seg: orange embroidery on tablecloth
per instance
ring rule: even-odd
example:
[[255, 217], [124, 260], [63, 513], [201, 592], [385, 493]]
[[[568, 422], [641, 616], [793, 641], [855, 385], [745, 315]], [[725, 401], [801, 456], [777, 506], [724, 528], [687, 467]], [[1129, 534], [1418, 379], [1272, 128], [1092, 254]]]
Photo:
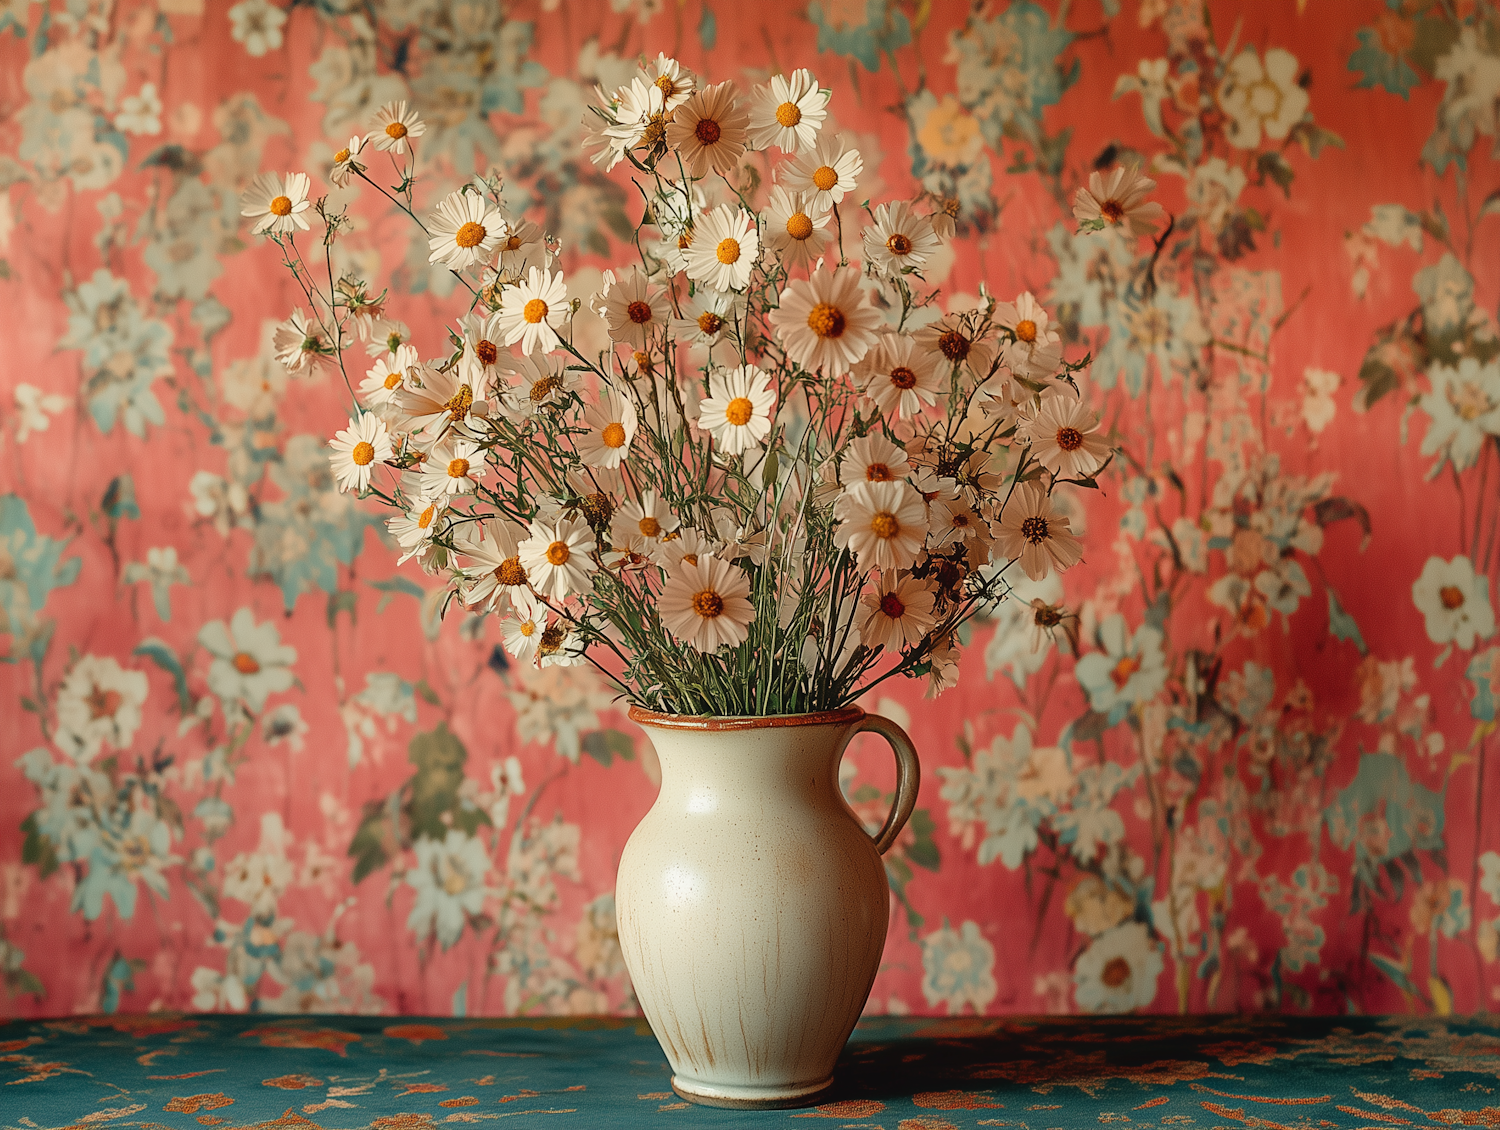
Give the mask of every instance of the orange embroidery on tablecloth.
[[272, 1024], [249, 1029], [239, 1034], [241, 1038], [258, 1038], [263, 1046], [296, 1049], [317, 1049], [333, 1051], [342, 1056], [346, 1055], [347, 1046], [362, 1039], [362, 1035], [333, 1029], [313, 1028], [284, 1024]]
[[199, 1071], [171, 1075], [147, 1075], [148, 1080], [163, 1081], [178, 1081], [216, 1073], [221, 1073], [227, 1069], [208, 1069]]
[[419, 1045], [424, 1041], [444, 1041], [448, 1038], [444, 1030], [436, 1026], [428, 1024], [403, 1024], [385, 1027], [382, 1033], [388, 1037], [405, 1039]]
[[439, 1101], [438, 1106], [446, 1108], [453, 1107], [466, 1107], [479, 1105], [480, 1100], [476, 1097], [472, 1096], [463, 1096]]
[[0, 1042], [0, 1052], [16, 1052], [34, 1044], [43, 1042], [40, 1038], [36, 1037], [27, 1037], [29, 1038]]
[[1278, 1052], [1276, 1048], [1268, 1045], [1254, 1042], [1239, 1042], [1235, 1041], [1205, 1045], [1195, 1049], [1202, 1054], [1215, 1059], [1230, 1067], [1248, 1064], [1263, 1066], [1269, 1065], [1278, 1058], [1293, 1059], [1292, 1054]]
[[298, 1073], [280, 1076], [263, 1080], [261, 1085], [288, 1090], [297, 1090], [323, 1086], [323, 1081], [311, 1075]]
[[446, 1085], [438, 1083], [405, 1083], [406, 1089], [395, 1096], [399, 1098], [415, 1094], [424, 1094], [445, 1092], [449, 1089]]
[[207, 1126], [213, 1126], [226, 1123], [230, 1120], [219, 1116], [209, 1115], [200, 1115], [196, 1120], [199, 1124]]
[[912, 1101], [916, 1107], [945, 1110], [1003, 1109], [1004, 1104], [998, 1103], [983, 1095], [957, 1090], [937, 1092], [922, 1092], [914, 1094]]
[[1337, 1105], [1335, 1109], [1345, 1113], [1386, 1123], [1405, 1125], [1412, 1125], [1411, 1120], [1405, 1119], [1395, 1115], [1373, 1112], [1346, 1105]]
[[1166, 1096], [1158, 1096], [1158, 1097], [1150, 1099], [1131, 1109], [1137, 1111], [1148, 1109], [1168, 1103], [1171, 1100]]
[[1216, 1090], [1201, 1084], [1192, 1083], [1188, 1085], [1193, 1090], [1235, 1100], [1281, 1105], [1315, 1105], [1332, 1102], [1332, 1094], [1316, 1097], [1299, 1097], [1295, 1098], [1254, 1096], [1230, 1093]]
[[169, 1112], [195, 1114], [204, 1110], [213, 1110], [232, 1105], [236, 1100], [222, 1093], [206, 1093], [185, 1097], [173, 1097], [162, 1109]]
[[1221, 1104], [1203, 1101], [1200, 1105], [1205, 1109], [1222, 1117], [1245, 1123], [1252, 1126], [1257, 1130], [1293, 1130], [1290, 1127], [1246, 1114], [1242, 1108], [1231, 1108]]
[[432, 1115], [424, 1113], [400, 1113], [393, 1115], [379, 1117], [370, 1123], [370, 1130], [424, 1130], [432, 1125]]
[[1399, 1109], [1419, 1113], [1427, 1113], [1419, 1108], [1399, 1099], [1382, 1094], [1361, 1092], [1351, 1086], [1351, 1091], [1355, 1097], [1369, 1104], [1385, 1109]]
[[954, 1124], [944, 1119], [915, 1118], [901, 1120], [898, 1124], [898, 1130], [959, 1130]]
[[844, 1118], [863, 1117], [883, 1112], [886, 1108], [882, 1101], [870, 1099], [853, 1099], [818, 1105], [814, 1110], [791, 1116], [798, 1118]]

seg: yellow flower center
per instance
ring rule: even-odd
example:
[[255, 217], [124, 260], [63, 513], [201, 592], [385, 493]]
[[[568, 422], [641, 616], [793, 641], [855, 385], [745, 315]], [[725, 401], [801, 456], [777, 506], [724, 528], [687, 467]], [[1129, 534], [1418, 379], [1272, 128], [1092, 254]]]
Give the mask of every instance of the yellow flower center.
[[732, 238], [726, 238], [721, 240], [716, 249], [716, 257], [720, 263], [728, 265], [738, 261], [741, 249], [738, 241]]
[[466, 477], [470, 468], [470, 464], [468, 460], [463, 458], [455, 458], [448, 463], [447, 472], [450, 478], [456, 479]]
[[1036, 323], [1029, 319], [1023, 319], [1017, 323], [1014, 330], [1016, 338], [1020, 341], [1031, 343], [1036, 341], [1038, 330]]
[[839, 307], [829, 303], [818, 303], [810, 312], [807, 319], [807, 325], [815, 334], [822, 338], [839, 338], [846, 328], [845, 315]]
[[698, 316], [697, 325], [703, 334], [712, 336], [719, 332], [723, 324], [723, 319], [717, 314], [711, 311], [705, 311]]
[[814, 226], [810, 218], [803, 212], [796, 212], [789, 216], [786, 222], [786, 232], [791, 238], [801, 241], [808, 239], [813, 233]]
[[802, 121], [802, 111], [794, 102], [784, 102], [777, 107], [776, 118], [781, 127], [790, 128], [797, 126]]
[[620, 422], [611, 422], [602, 430], [601, 438], [604, 445], [612, 449], [618, 449], [626, 443], [626, 430]]
[[384, 383], [385, 390], [391, 390], [401, 383], [402, 379], [402, 374], [395, 372], [390, 372], [386, 377]]
[[352, 461], [358, 466], [366, 466], [374, 461], [375, 449], [370, 442], [361, 441], [354, 446], [351, 452]]
[[231, 663], [236, 671], [243, 675], [252, 675], [257, 673], [261, 670], [261, 666], [255, 657], [246, 652], [241, 651], [232, 656]]
[[669, 96], [675, 92], [675, 83], [672, 77], [666, 73], [658, 76], [654, 83], [655, 87], [661, 91], [664, 95]]
[[631, 301], [627, 307], [627, 313], [630, 321], [638, 325], [643, 325], [652, 321], [653, 314], [651, 306], [643, 300]]
[[289, 197], [285, 195], [279, 195], [270, 201], [268, 208], [271, 213], [283, 217], [291, 213], [293, 205]]
[[346, 161], [350, 158], [351, 154], [349, 148], [345, 148], [338, 151], [334, 156], [335, 163], [342, 163]]
[[1440, 600], [1446, 610], [1452, 611], [1457, 609], [1465, 603], [1465, 594], [1461, 588], [1452, 585], [1442, 587], [1439, 591]]
[[566, 564], [570, 557], [570, 549], [566, 542], [560, 541], [555, 541], [549, 545], [546, 553], [546, 559], [551, 565], [560, 567]]
[[722, 130], [718, 122], [704, 118], [697, 122], [694, 132], [696, 138], [702, 145], [709, 145], [717, 143], [720, 139]]
[[906, 235], [898, 232], [891, 235], [886, 242], [886, 247], [893, 255], [904, 256], [911, 252], [913, 247], [912, 242]]
[[694, 553], [683, 554], [682, 560], [688, 564], [696, 566], [699, 560], [698, 555]]
[[1083, 445], [1083, 435], [1078, 429], [1066, 426], [1058, 429], [1056, 436], [1056, 442], [1059, 448], [1066, 452], [1073, 452]]
[[699, 616], [706, 619], [714, 618], [722, 614], [724, 607], [724, 602], [722, 596], [712, 590], [704, 590], [695, 594], [692, 599], [693, 610]]
[[736, 397], [729, 402], [725, 409], [725, 416], [727, 421], [734, 426], [745, 426], [753, 415], [753, 402], [746, 397]]
[[523, 585], [527, 583], [527, 574], [517, 555], [504, 560], [495, 571], [495, 576], [498, 583], [503, 586], [512, 587]]
[[533, 383], [530, 390], [529, 397], [533, 403], [540, 403], [546, 400], [551, 393], [561, 385], [561, 379], [556, 376], [547, 376]]
[[429, 504], [420, 514], [417, 519], [417, 525], [419, 529], [425, 530], [429, 527], [435, 516], [437, 507], [436, 504]]
[[547, 303], [539, 298], [533, 298], [526, 303], [523, 309], [523, 319], [530, 324], [537, 324], [541, 322], [547, 317], [549, 310]]
[[459, 247], [467, 249], [475, 247], [482, 243], [487, 233], [485, 227], [481, 224], [471, 221], [465, 223], [458, 228], [455, 237], [455, 242]]
[[896, 517], [888, 512], [882, 511], [874, 514], [870, 520], [869, 529], [877, 538], [888, 539], [897, 535], [900, 530], [900, 525]]
[[444, 408], [452, 414], [454, 418], [461, 419], [467, 416], [473, 401], [473, 394], [470, 386], [465, 384], [460, 386], [453, 396], [445, 403]]
[[894, 480], [894, 476], [889, 466], [884, 463], [871, 463], [866, 468], [865, 476], [867, 481], [885, 482]]
[[535, 621], [529, 620], [520, 624], [518, 630], [522, 636], [528, 638], [534, 634], [536, 629]]
[[831, 190], [837, 186], [839, 179], [837, 171], [830, 166], [821, 166], [812, 173], [812, 182], [818, 190], [826, 192]]
[[654, 516], [646, 515], [638, 523], [638, 528], [642, 536], [649, 538], [655, 538], [659, 536], [661, 532], [661, 527], [659, 522]]
[[408, 132], [406, 125], [399, 121], [393, 121], [386, 126], [385, 131], [387, 136], [393, 139], [398, 140], [406, 136]]
[[890, 371], [889, 376], [890, 383], [895, 387], [904, 390], [912, 389], [917, 384], [917, 377], [913, 370], [905, 366], [897, 366]]

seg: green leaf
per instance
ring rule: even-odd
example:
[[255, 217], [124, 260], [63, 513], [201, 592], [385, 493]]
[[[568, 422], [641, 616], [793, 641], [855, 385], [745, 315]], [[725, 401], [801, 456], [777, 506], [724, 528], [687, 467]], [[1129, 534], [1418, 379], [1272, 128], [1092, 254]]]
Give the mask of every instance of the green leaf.
[[1070, 736], [1073, 741], [1087, 741], [1099, 739], [1109, 727], [1108, 715], [1095, 710], [1091, 709], [1073, 722], [1070, 728]]
[[166, 642], [153, 637], [141, 641], [133, 651], [134, 655], [146, 657], [172, 676], [177, 694], [180, 714], [187, 715], [192, 709], [192, 697], [188, 689], [185, 671], [177, 655]]
[[1283, 189], [1287, 198], [1290, 199], [1290, 188], [1295, 178], [1295, 172], [1279, 152], [1266, 152], [1259, 155], [1256, 162], [1259, 179], [1258, 183], [1263, 183], [1268, 179]]
[[443, 722], [433, 731], [416, 735], [409, 744], [408, 758], [417, 770], [411, 781], [411, 794], [406, 809], [413, 838], [423, 835], [439, 840], [446, 836], [448, 825], [442, 818], [457, 809], [459, 789], [463, 782], [467, 752], [463, 744]]
[[940, 852], [933, 837], [937, 826], [928, 809], [920, 808], [913, 812], [908, 825], [914, 836], [915, 842], [905, 851], [906, 859], [933, 872], [939, 871], [941, 861]]
[[430, 705], [440, 705], [440, 699], [434, 690], [424, 678], [416, 684], [413, 689], [415, 694]]
[[357, 884], [374, 871], [385, 865], [394, 850], [400, 846], [394, 842], [389, 800], [370, 801], [365, 805], [360, 824], [351, 840], [347, 855], [356, 860], [352, 875], [352, 883]]
[[122, 518], [139, 519], [140, 515], [133, 478], [128, 474], [124, 474], [113, 479], [108, 485], [101, 501], [101, 509], [110, 519], [117, 520]]
[[341, 590], [329, 594], [327, 606], [327, 623], [330, 631], [335, 628], [338, 615], [342, 612], [347, 613], [352, 624], [356, 621], [357, 593], [352, 590]]
[[634, 759], [634, 746], [632, 738], [623, 732], [613, 729], [607, 729], [591, 732], [583, 736], [581, 743], [582, 750], [605, 767], [611, 766], [614, 756], [619, 756], [621, 760], [628, 761]]
[[1349, 519], [1357, 521], [1363, 532], [1363, 536], [1360, 548], [1362, 552], [1372, 536], [1372, 522], [1369, 512], [1363, 504], [1341, 496], [1335, 496], [1318, 502], [1314, 506], [1314, 516], [1319, 525], [1325, 528], [1338, 521]]
[[406, 576], [396, 575], [386, 580], [366, 581], [369, 585], [384, 594], [378, 603], [375, 612], [377, 616], [382, 614], [387, 606], [396, 594], [405, 594], [413, 597], [420, 602], [425, 598], [425, 590]]
[[38, 878], [45, 879], [58, 869], [59, 863], [54, 845], [50, 838], [40, 832], [37, 825], [36, 813], [32, 813], [23, 820], [20, 827], [25, 834], [22, 850], [22, 863], [38, 867]]
[[1343, 607], [1334, 589], [1329, 586], [1327, 593], [1329, 608], [1329, 631], [1335, 638], [1354, 643], [1362, 656], [1368, 654], [1368, 648], [1356, 621]]

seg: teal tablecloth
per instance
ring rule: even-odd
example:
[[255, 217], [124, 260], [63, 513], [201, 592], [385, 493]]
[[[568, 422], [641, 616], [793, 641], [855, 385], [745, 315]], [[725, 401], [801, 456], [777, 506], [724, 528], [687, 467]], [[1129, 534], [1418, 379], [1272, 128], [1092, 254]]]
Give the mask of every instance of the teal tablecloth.
[[688, 1106], [670, 1091], [667, 1063], [644, 1024], [626, 1020], [425, 1020], [371, 1017], [182, 1017], [156, 1015], [0, 1023], [0, 1127], [106, 1130], [123, 1127], [419, 1130], [436, 1124], [489, 1122], [556, 1127], [846, 1127], [921, 1130], [998, 1126], [1043, 1130], [1126, 1123], [1143, 1126], [1276, 1130], [1388, 1130], [1439, 1125], [1500, 1127], [1500, 1017], [1463, 1020], [1276, 1017], [950, 1020], [876, 1019], [861, 1023], [842, 1060], [835, 1092], [824, 1105], [801, 1111], [743, 1113]]

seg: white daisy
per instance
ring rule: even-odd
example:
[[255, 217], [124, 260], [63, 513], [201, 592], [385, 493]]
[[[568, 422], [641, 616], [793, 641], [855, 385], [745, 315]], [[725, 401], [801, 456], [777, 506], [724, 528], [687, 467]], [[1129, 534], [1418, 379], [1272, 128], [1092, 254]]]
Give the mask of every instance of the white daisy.
[[889, 482], [905, 478], [912, 470], [906, 451], [878, 433], [852, 440], [840, 465], [839, 480], [846, 486], [862, 482]]
[[818, 269], [805, 280], [794, 280], [780, 293], [780, 306], [769, 315], [789, 358], [809, 372], [821, 370], [826, 378], [844, 374], [868, 352], [876, 340], [876, 330], [883, 320], [881, 314], [870, 305], [854, 268], [832, 270]]
[[638, 72], [640, 77], [662, 92], [667, 110], [675, 110], [689, 99], [696, 85], [695, 75], [675, 59], [659, 53], [656, 60]]
[[404, 551], [398, 560], [398, 565], [404, 564], [415, 556], [426, 569], [433, 544], [432, 539], [441, 526], [439, 520], [446, 503], [446, 497], [440, 499], [420, 499], [415, 506], [387, 520], [387, 528]]
[[928, 217], [935, 234], [941, 239], [952, 239], [956, 233], [956, 223], [961, 207], [960, 201], [955, 197], [935, 198], [936, 208]]
[[910, 568], [923, 547], [929, 524], [927, 509], [922, 497], [909, 483], [900, 480], [891, 482], [859, 482], [847, 488], [835, 502], [834, 515], [840, 524], [835, 531], [835, 545], [853, 550], [862, 569], [896, 570]]
[[813, 148], [823, 125], [831, 92], [820, 88], [817, 80], [809, 70], [799, 69], [788, 75], [773, 75], [768, 83], [757, 86], [753, 92], [750, 119], [750, 145], [756, 149], [765, 149], [773, 145], [788, 153], [796, 153]]
[[681, 561], [672, 569], [663, 586], [658, 606], [663, 624], [674, 637], [701, 652], [712, 652], [725, 645], [734, 647], [748, 639], [748, 626], [755, 620], [755, 612], [748, 598], [750, 587], [748, 577], [741, 568], [705, 554], [695, 562]]
[[687, 252], [686, 270], [689, 278], [720, 292], [743, 290], [748, 283], [752, 269], [760, 254], [759, 238], [754, 217], [742, 209], [725, 204], [700, 217], [694, 229], [692, 242]]
[[584, 659], [585, 647], [579, 635], [561, 620], [555, 620], [543, 630], [537, 650], [537, 662], [540, 667], [558, 666], [567, 667], [580, 665]]
[[988, 380], [995, 361], [995, 347], [987, 333], [978, 331], [961, 313], [951, 313], [938, 320], [920, 328], [912, 336], [916, 345], [931, 357], [938, 366], [940, 379], [948, 377], [954, 367], [965, 366], [976, 381]]
[[375, 464], [388, 461], [393, 456], [391, 440], [385, 423], [374, 414], [364, 412], [356, 419], [351, 419], [349, 428], [338, 432], [329, 445], [334, 451], [329, 459], [339, 491], [354, 490], [361, 494], [368, 488]]
[[328, 177], [334, 185], [340, 188], [346, 188], [354, 174], [365, 172], [366, 166], [357, 160], [361, 154], [366, 143], [365, 138], [359, 134], [351, 137], [346, 147], [334, 153], [333, 165]]
[[782, 165], [777, 173], [777, 181], [790, 191], [802, 194], [819, 206], [831, 207], [839, 203], [855, 189], [859, 177], [863, 171], [863, 161], [857, 149], [845, 148], [842, 139], [822, 137], [811, 150]]
[[709, 395], [700, 403], [699, 428], [712, 432], [718, 448], [730, 455], [739, 455], [759, 446], [770, 432], [771, 411], [776, 399], [770, 388], [770, 377], [756, 366], [751, 364], [727, 371], [715, 371], [709, 375]]
[[553, 275], [542, 269], [533, 267], [528, 270], [527, 279], [502, 289], [498, 326], [503, 331], [505, 345], [521, 343], [523, 352], [528, 355], [536, 351], [551, 352], [559, 348], [559, 338], [555, 330], [569, 313], [567, 293], [561, 271]]
[[636, 431], [638, 419], [636, 409], [629, 399], [612, 389], [604, 388], [597, 403], [585, 410], [583, 418], [587, 433], [576, 438], [578, 453], [585, 465], [612, 470], [618, 468], [628, 455]]
[[527, 572], [520, 562], [519, 551], [520, 538], [527, 532], [520, 527], [502, 519], [493, 518], [483, 523], [477, 537], [470, 536], [454, 541], [458, 552], [468, 560], [462, 569], [461, 591], [464, 602], [471, 607], [482, 605], [499, 609], [507, 599], [512, 603], [521, 596], [530, 596]]
[[502, 390], [502, 406], [507, 416], [516, 421], [528, 419], [542, 410], [562, 406], [581, 382], [581, 374], [566, 370], [563, 359], [538, 352], [520, 360], [507, 353], [501, 353], [498, 366], [517, 381]]
[[1062, 348], [1059, 333], [1049, 329], [1048, 314], [1028, 291], [1019, 295], [1014, 303], [997, 303], [994, 315], [995, 322], [1012, 333], [1014, 340], [1005, 346], [1003, 358], [1007, 366], [1017, 375], [1037, 379], [1045, 379], [1056, 373], [1061, 364]]
[[910, 269], [920, 268], [939, 247], [940, 243], [928, 218], [917, 214], [903, 201], [893, 201], [876, 207], [873, 213], [873, 223], [864, 230], [862, 238], [867, 263], [880, 272], [889, 275], [899, 275]]
[[1082, 229], [1095, 230], [1111, 230], [1132, 236], [1152, 234], [1166, 214], [1161, 204], [1145, 199], [1156, 187], [1155, 181], [1140, 174], [1137, 166], [1115, 168], [1108, 176], [1098, 171], [1092, 172], [1088, 188], [1079, 188], [1074, 196], [1073, 212]]
[[1110, 450], [1109, 445], [1096, 434], [1099, 426], [1098, 418], [1082, 401], [1068, 396], [1057, 395], [1045, 397], [1035, 415], [1024, 423], [1020, 430], [1020, 435], [1031, 443], [1031, 452], [1055, 475], [1066, 478], [1077, 478], [1092, 474], [1103, 464]]
[[481, 307], [462, 316], [459, 323], [460, 336], [463, 342], [463, 352], [473, 366], [477, 380], [476, 393], [489, 388], [503, 370], [500, 363], [503, 334], [499, 326], [498, 314]]
[[694, 564], [707, 555], [719, 553], [723, 547], [722, 543], [691, 527], [683, 527], [676, 531], [675, 536], [664, 537], [656, 547], [653, 559], [665, 572], [671, 572], [683, 561]]
[[[733, 83], [726, 81], [693, 94], [675, 111], [667, 132], [667, 144], [678, 151], [684, 169], [691, 178], [704, 178], [711, 168], [726, 177], [735, 171], [739, 160], [745, 150], [749, 113], [737, 100]], [[668, 178], [676, 173], [676, 162], [669, 157], [661, 163]]]
[[528, 663], [535, 657], [546, 626], [546, 609], [533, 595], [519, 592], [512, 600], [511, 611], [501, 622], [500, 629], [505, 650], [520, 663]]
[[291, 372], [296, 373], [319, 369], [332, 364], [336, 358], [337, 348], [315, 319], [304, 315], [300, 308], [296, 308], [285, 321], [277, 325], [273, 334], [272, 348], [278, 360]]
[[766, 244], [779, 255], [788, 268], [807, 268], [821, 256], [831, 237], [828, 228], [831, 213], [829, 204], [814, 204], [815, 196], [789, 192], [781, 185], [771, 190], [766, 211]]
[[377, 150], [393, 152], [398, 155], [404, 154], [409, 141], [421, 136], [427, 127], [414, 109], [408, 111], [406, 100], [388, 102], [376, 112], [372, 130], [366, 139], [375, 144]]
[[504, 219], [496, 208], [478, 193], [459, 190], [449, 194], [438, 205], [428, 220], [430, 263], [442, 263], [453, 269], [461, 270], [489, 259], [499, 244], [508, 234]]
[[586, 520], [562, 517], [550, 522], [531, 522], [529, 537], [518, 545], [520, 560], [534, 589], [544, 596], [562, 600], [572, 593], [588, 594], [592, 589], [590, 574], [598, 567], [592, 558], [597, 546], [596, 538]]
[[477, 404], [482, 408], [484, 402], [477, 397], [480, 376], [472, 359], [461, 357], [459, 362], [446, 370], [440, 370], [429, 364], [420, 363], [409, 368], [404, 382], [395, 388], [394, 402], [406, 418], [405, 425], [409, 430], [420, 431], [430, 438], [435, 438], [448, 428], [466, 421]]
[[670, 318], [670, 304], [665, 291], [652, 291], [644, 272], [636, 267], [623, 279], [610, 287], [601, 304], [611, 339], [628, 345], [635, 351], [645, 350], [651, 337], [666, 326]]
[[882, 334], [876, 345], [854, 369], [852, 375], [857, 388], [873, 402], [881, 413], [899, 420], [915, 417], [925, 405], [933, 405], [944, 388], [936, 371], [932, 356], [916, 348], [913, 339], [908, 335]]
[[622, 150], [640, 147], [650, 150], [664, 144], [667, 125], [665, 101], [662, 91], [641, 77], [636, 77], [633, 81], [618, 89], [615, 96], [614, 121], [605, 131]]
[[941, 498], [928, 501], [929, 522], [928, 547], [935, 549], [976, 541], [980, 548], [986, 549], [990, 543], [988, 528], [981, 517], [962, 498]]
[[671, 511], [665, 500], [654, 491], [648, 490], [643, 492], [639, 501], [628, 500], [615, 512], [610, 525], [610, 541], [616, 550], [641, 554], [653, 554], [666, 536], [679, 528], [681, 522]]
[[377, 357], [386, 352], [394, 352], [403, 344], [408, 344], [411, 339], [411, 330], [405, 323], [383, 316], [369, 319], [369, 323], [361, 327], [362, 332], [368, 335], [366, 350], [370, 356]]
[[546, 233], [538, 223], [522, 218], [503, 217], [506, 221], [507, 235], [499, 245], [499, 257], [496, 265], [500, 283], [508, 285], [522, 278], [531, 267], [545, 269], [550, 266], [552, 257], [548, 248]]
[[1023, 571], [1034, 581], [1041, 581], [1055, 567], [1061, 572], [1081, 560], [1082, 544], [1070, 531], [1070, 519], [1053, 511], [1050, 497], [1031, 483], [1023, 483], [1017, 487], [1005, 508], [996, 536], [997, 549], [1008, 560], [1019, 560]]
[[743, 315], [742, 296], [702, 288], [691, 298], [682, 303], [682, 317], [671, 319], [672, 332], [678, 341], [705, 345], [711, 348], [727, 338], [733, 340], [738, 334], [737, 326]]
[[309, 223], [303, 214], [311, 207], [307, 197], [311, 180], [305, 173], [287, 173], [284, 180], [273, 173], [261, 173], [254, 178], [241, 197], [241, 215], [256, 219], [251, 229], [253, 234], [286, 234], [299, 230], [309, 230]]
[[882, 571], [878, 587], [863, 596], [860, 603], [867, 611], [860, 625], [861, 640], [866, 646], [877, 649], [903, 650], [919, 643], [936, 623], [932, 613], [935, 594], [926, 582], [910, 576], [898, 581], [895, 571]]
[[452, 435], [435, 445], [420, 467], [421, 494], [428, 499], [441, 498], [473, 491], [477, 479], [485, 477], [487, 470], [482, 452], [476, 443], [456, 435]]
[[377, 410], [394, 404], [399, 391], [404, 385], [407, 373], [413, 367], [419, 364], [417, 353], [411, 346], [402, 344], [393, 352], [387, 352], [384, 357], [377, 359], [368, 371], [358, 390], [361, 400], [368, 409]]

